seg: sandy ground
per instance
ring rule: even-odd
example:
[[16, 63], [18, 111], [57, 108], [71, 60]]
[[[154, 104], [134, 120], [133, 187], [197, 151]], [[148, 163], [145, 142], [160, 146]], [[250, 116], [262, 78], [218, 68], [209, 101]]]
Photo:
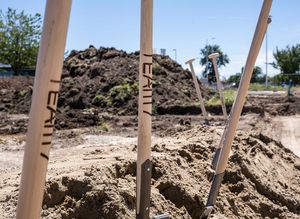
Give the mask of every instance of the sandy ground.
[[[42, 213], [41, 217], [48, 219], [94, 219], [103, 218], [108, 219], [121, 218], [130, 219], [135, 217], [135, 171], [136, 149], [136, 131], [114, 132], [108, 133], [100, 132], [95, 128], [78, 129], [57, 131], [55, 135], [48, 168], [47, 180]], [[300, 218], [300, 160], [289, 150], [283, 147], [281, 143], [263, 134], [256, 126], [261, 118], [255, 114], [249, 114], [242, 117], [230, 160], [228, 170], [225, 176], [213, 218]], [[155, 215], [159, 212], [169, 212], [173, 218], [197, 219], [203, 211], [212, 174], [210, 162], [214, 148], [218, 143], [223, 130], [223, 121], [216, 122], [211, 126], [205, 126], [198, 122], [190, 124], [191, 117], [184, 117], [184, 121], [154, 132], [152, 152], [153, 159], [151, 215]], [[15, 213], [25, 139], [24, 133], [16, 135], [1, 135], [0, 146], [0, 215], [4, 218], [11, 219], [15, 217]]]
[[282, 143], [282, 144], [291, 150], [299, 157], [300, 157], [300, 115], [295, 115], [297, 116], [291, 116], [287, 117], [285, 116], [275, 117], [272, 122], [272, 127], [274, 131], [272, 137], [275, 138], [279, 139]]

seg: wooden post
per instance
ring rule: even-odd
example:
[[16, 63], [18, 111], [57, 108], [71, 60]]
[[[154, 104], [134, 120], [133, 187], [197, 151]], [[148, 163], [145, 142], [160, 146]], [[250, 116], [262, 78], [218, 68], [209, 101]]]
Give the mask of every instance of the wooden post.
[[195, 61], [195, 59], [191, 59], [187, 61], [184, 63], [189, 65], [191, 70], [192, 76], [196, 90], [198, 96], [199, 102], [200, 100], [200, 105], [202, 113], [206, 121], [207, 120], [208, 122], [208, 116], [207, 112], [205, 108], [204, 100], [203, 100], [201, 92], [197, 78], [195, 74], [194, 68], [193, 65], [193, 61]]
[[221, 102], [222, 109], [225, 120], [227, 120], [227, 114], [225, 102], [223, 92], [223, 88], [218, 71], [217, 61], [215, 60], [219, 57], [219, 53], [214, 53], [207, 56], [211, 59], [212, 59], [213, 64], [216, 78], [217, 84], [217, 89], [218, 89]]
[[136, 217], [138, 219], [149, 219], [150, 205], [151, 181], [151, 137], [152, 115], [152, 59], [153, 53], [152, 49], [153, 21], [153, 0], [141, 0], [141, 17], [140, 52], [139, 75], [139, 95], [138, 118], [138, 135], [137, 158], [137, 181], [136, 198], [137, 202]]
[[253, 70], [259, 51], [261, 47], [266, 30], [267, 30], [269, 13], [272, 5], [272, 0], [264, 0], [264, 2], [260, 14], [253, 39], [247, 59], [244, 72], [242, 76], [238, 91], [228, 122], [228, 124], [225, 129], [221, 141], [224, 140], [223, 146], [221, 149], [212, 183], [208, 197], [206, 205], [206, 209], [201, 216], [202, 219], [208, 218], [216, 202], [217, 197], [223, 178], [228, 161], [231, 148], [241, 113], [252, 75]]
[[57, 101], [63, 62], [67, 31], [71, 6], [71, 0], [48, 0], [46, 4], [46, 8], [43, 26], [43, 29], [38, 58], [30, 113], [23, 165], [20, 190], [19, 194], [16, 219], [36, 219], [40, 218], [40, 214], [42, 203], [48, 162], [56, 111]]

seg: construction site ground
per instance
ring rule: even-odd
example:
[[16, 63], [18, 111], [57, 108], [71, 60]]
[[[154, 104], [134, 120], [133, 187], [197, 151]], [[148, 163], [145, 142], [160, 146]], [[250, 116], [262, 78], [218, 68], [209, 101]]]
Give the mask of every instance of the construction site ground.
[[[100, 126], [55, 131], [50, 156], [47, 176], [47, 180], [41, 217], [49, 219], [95, 218], [129, 218], [135, 218], [135, 191], [137, 135], [137, 121], [136, 116], [121, 116], [116, 119], [105, 123], [105, 127]], [[274, 116], [267, 114], [248, 113], [242, 116], [234, 143], [228, 166], [220, 192], [213, 218], [300, 218], [300, 174], [299, 125], [300, 115]], [[222, 116], [211, 115], [210, 125], [204, 125], [202, 116], [182, 116], [166, 115], [153, 118], [152, 155], [153, 166], [152, 174], [151, 215], [166, 212], [174, 218], [199, 218], [204, 209], [211, 178], [213, 174], [210, 164], [214, 149], [219, 142], [224, 126], [224, 120]], [[22, 162], [26, 136], [23, 132], [15, 134], [1, 134], [0, 146], [0, 214], [2, 218], [15, 218]], [[27, 115], [6, 115], [6, 119], [15, 121], [27, 119]]]

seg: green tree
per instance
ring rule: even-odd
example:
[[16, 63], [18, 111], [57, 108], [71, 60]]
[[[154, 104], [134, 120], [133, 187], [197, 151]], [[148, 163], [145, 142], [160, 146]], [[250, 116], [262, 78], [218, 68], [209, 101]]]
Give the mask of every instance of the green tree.
[[[299, 81], [300, 71], [300, 44], [298, 44], [294, 46], [288, 46], [284, 49], [280, 50], [277, 47], [276, 50], [273, 54], [275, 61], [272, 63], [273, 67], [280, 70], [281, 74], [285, 74], [288, 75], [288, 79], [292, 79], [294, 82]], [[290, 75], [290, 74], [294, 74], [295, 75]]]
[[255, 66], [253, 70], [252, 76], [251, 79], [251, 81], [249, 82], [254, 83], [259, 83], [264, 81], [265, 77], [263, 74], [262, 68], [258, 66]]
[[208, 56], [213, 53], [219, 53], [220, 55], [217, 59], [217, 63], [218, 67], [224, 66], [229, 63], [229, 59], [227, 54], [224, 53], [221, 49], [219, 45], [207, 45], [202, 49], [200, 51], [200, 64], [206, 67], [202, 73], [204, 77], [207, 77], [209, 82], [214, 82], [216, 81], [214, 68], [213, 65], [212, 60], [209, 59]]
[[[254, 66], [254, 68], [252, 74], [251, 81], [249, 82], [254, 83], [259, 83], [264, 82], [265, 78], [265, 76], [263, 74], [262, 68], [258, 66]], [[244, 72], [244, 66], [242, 69], [242, 72]]]
[[229, 76], [228, 80], [227, 78], [227, 83], [234, 83], [239, 84], [241, 76], [241, 73], [237, 73], [234, 75]]
[[283, 83], [288, 84], [289, 80], [289, 79], [288, 75], [282, 74], [279, 74], [275, 75], [269, 79], [272, 81], [277, 85], [282, 85]]
[[37, 55], [41, 33], [41, 15], [37, 13], [34, 15], [29, 15], [22, 11], [19, 13], [14, 9], [8, 8], [7, 12], [0, 11], [0, 62], [11, 65], [13, 70], [16, 75], [19, 75], [24, 67], [32, 66], [36, 64]]
[[[252, 76], [251, 79], [251, 83], [260, 83], [264, 82], [265, 78], [265, 76], [263, 74], [262, 70], [259, 66], [255, 66], [253, 70]], [[239, 84], [241, 77], [241, 76], [244, 71], [244, 67], [242, 67], [241, 72], [242, 73], [236, 73], [235, 75], [231, 75], [227, 80], [228, 83], [235, 83]]]

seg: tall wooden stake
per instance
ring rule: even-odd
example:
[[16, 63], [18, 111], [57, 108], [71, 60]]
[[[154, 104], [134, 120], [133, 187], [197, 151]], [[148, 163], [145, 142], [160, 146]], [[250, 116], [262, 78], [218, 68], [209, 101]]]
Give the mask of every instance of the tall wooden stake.
[[136, 217], [138, 219], [149, 219], [150, 205], [151, 181], [151, 137], [152, 115], [152, 55], [153, 16], [153, 0], [141, 0], [141, 17], [140, 52], [139, 75], [139, 95], [138, 118], [138, 135], [137, 158], [137, 183], [136, 198], [137, 202]]
[[215, 76], [216, 76], [217, 88], [218, 89], [221, 102], [221, 105], [223, 113], [225, 120], [227, 120], [227, 114], [225, 102], [223, 92], [223, 87], [220, 78], [218, 70], [217, 61], [216, 59], [219, 57], [219, 53], [214, 53], [209, 55], [209, 58], [212, 59], [213, 64], [214, 68]]
[[17, 210], [17, 219], [36, 219], [40, 218], [40, 214], [42, 203], [48, 162], [56, 111], [60, 81], [64, 56], [64, 52], [71, 5], [71, 0], [47, 0], [41, 41], [36, 70], [31, 108], [30, 113], [26, 144], [25, 149], [21, 181]]
[[195, 59], [191, 59], [187, 61], [184, 63], [189, 65], [191, 70], [192, 76], [196, 90], [200, 104], [200, 107], [205, 120], [208, 122], [208, 116], [207, 111], [206, 111], [204, 102], [199, 85], [194, 69], [193, 65], [193, 61], [195, 61]]
[[269, 13], [272, 5], [272, 0], [264, 0], [264, 2], [260, 14], [253, 39], [247, 59], [244, 72], [242, 76], [241, 81], [239, 87], [237, 96], [233, 105], [229, 119], [223, 134], [221, 141], [224, 141], [218, 160], [213, 180], [208, 197], [206, 205], [206, 209], [201, 216], [202, 219], [208, 218], [215, 204], [225, 171], [227, 165], [232, 144], [234, 138], [238, 123], [240, 117], [247, 92], [252, 75], [253, 70], [259, 51], [261, 47], [266, 30], [267, 30]]

